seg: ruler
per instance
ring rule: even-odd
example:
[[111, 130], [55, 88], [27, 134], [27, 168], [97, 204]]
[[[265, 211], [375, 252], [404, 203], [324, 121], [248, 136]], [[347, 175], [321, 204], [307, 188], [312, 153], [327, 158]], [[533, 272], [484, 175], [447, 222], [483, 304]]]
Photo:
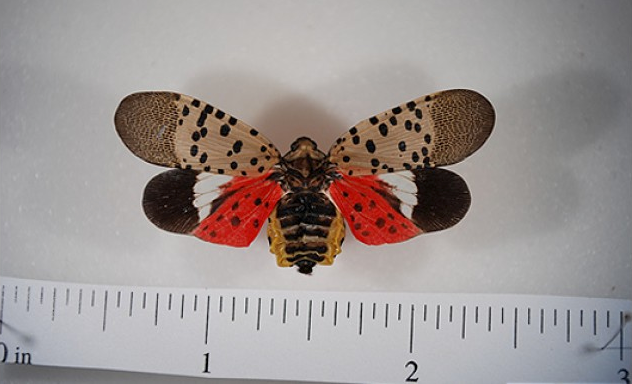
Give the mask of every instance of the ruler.
[[475, 383], [592, 382], [629, 383], [632, 378], [630, 300], [514, 295], [262, 291], [248, 290], [167, 288], [79, 284], [0, 277], [0, 361], [5, 364], [37, 365], [88, 368], [213, 378], [241, 378], [352, 383], [415, 383], [464, 382]]

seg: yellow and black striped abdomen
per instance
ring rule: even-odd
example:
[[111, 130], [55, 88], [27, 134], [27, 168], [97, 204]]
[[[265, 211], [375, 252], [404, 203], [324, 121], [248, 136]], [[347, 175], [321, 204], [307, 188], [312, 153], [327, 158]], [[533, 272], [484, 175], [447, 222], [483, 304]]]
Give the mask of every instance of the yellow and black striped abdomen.
[[336, 207], [326, 195], [320, 192], [303, 191], [294, 193], [289, 193], [282, 197], [269, 219], [268, 232], [268, 239], [270, 243], [270, 251], [276, 255], [278, 265], [282, 267], [288, 267], [296, 265], [301, 273], [310, 274], [315, 264], [326, 265], [331, 265], [336, 255], [340, 253], [345, 231], [344, 222], [342, 216]]

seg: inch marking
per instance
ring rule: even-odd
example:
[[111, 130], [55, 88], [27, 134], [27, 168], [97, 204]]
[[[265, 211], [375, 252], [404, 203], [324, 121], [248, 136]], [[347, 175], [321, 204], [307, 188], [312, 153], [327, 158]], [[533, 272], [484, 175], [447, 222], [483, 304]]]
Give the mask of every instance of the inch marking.
[[205, 337], [204, 341], [205, 345], [208, 345], [209, 328], [210, 318], [210, 295], [207, 295], [206, 313], [205, 332]]
[[409, 353], [411, 354], [413, 353], [413, 349], [414, 329], [414, 317], [415, 309], [414, 304], [411, 304], [410, 313], [410, 320], [409, 341]]
[[3, 284], [1, 289], [0, 300], [0, 336], [2, 333], [3, 327], [4, 321], [3, 323], [4, 310], [5, 290], [5, 285]]

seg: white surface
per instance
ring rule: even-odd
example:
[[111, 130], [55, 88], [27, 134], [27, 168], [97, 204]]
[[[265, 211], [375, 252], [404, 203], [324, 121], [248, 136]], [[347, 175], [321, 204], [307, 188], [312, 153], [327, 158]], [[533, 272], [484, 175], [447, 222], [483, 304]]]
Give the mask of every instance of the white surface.
[[[275, 289], [547, 294], [621, 298], [632, 298], [632, 245], [631, 234], [632, 52], [632, 3], [625, 1], [593, 2], [284, 2], [2, 2], [0, 8], [0, 273], [20, 277], [112, 284]], [[332, 268], [317, 268], [311, 278], [276, 266], [263, 235], [248, 249], [232, 249], [157, 230], [143, 215], [140, 200], [145, 183], [162, 169], [139, 161], [124, 147], [113, 129], [113, 112], [126, 94], [140, 90], [174, 90], [197, 96], [250, 123], [285, 150], [296, 136], [309, 135], [325, 149], [357, 121], [413, 98], [440, 89], [471, 87], [489, 97], [499, 115], [493, 136], [474, 156], [451, 168], [467, 180], [473, 196], [472, 209], [457, 227], [392, 246], [367, 247], [349, 238]], [[0, 371], [10, 381], [172, 382], [177, 380], [153, 376], [10, 367]]]
[[[0, 329], [0, 360], [51, 366], [83, 367], [210, 378], [259, 378], [354, 383], [386, 383], [405, 382], [408, 376], [427, 383], [461, 383], [466, 374], [468, 383], [503, 384], [513, 382], [551, 383], [613, 383], [632, 370], [631, 329], [629, 315], [632, 311], [632, 300], [576, 298], [555, 296], [299, 291], [279, 291], [138, 287], [84, 284], [0, 277], [3, 294], [0, 309], [3, 325]], [[327, 362], [329, 369], [323, 369], [323, 356], [332, 356]], [[495, 366], [494, 371], [477, 368]]]

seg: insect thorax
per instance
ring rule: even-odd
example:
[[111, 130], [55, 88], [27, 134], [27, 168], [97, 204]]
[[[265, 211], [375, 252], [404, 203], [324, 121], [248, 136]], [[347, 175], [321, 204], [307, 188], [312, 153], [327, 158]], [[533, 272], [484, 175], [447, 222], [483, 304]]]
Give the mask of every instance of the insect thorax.
[[309, 274], [316, 264], [329, 265], [333, 263], [334, 258], [341, 250], [341, 245], [344, 238], [344, 221], [340, 212], [325, 193], [335, 174], [334, 168], [327, 162], [325, 154], [318, 149], [315, 141], [302, 136], [291, 145], [291, 149], [282, 159], [274, 175], [287, 193], [280, 199], [269, 219], [268, 234], [271, 252], [277, 256], [277, 265], [287, 267], [296, 265], [301, 273]]

